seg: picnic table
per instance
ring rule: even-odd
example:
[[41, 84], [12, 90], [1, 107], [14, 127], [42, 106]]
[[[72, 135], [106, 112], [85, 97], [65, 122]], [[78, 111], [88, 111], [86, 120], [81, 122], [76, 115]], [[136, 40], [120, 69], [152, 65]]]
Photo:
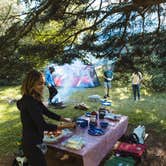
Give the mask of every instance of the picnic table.
[[[84, 166], [98, 166], [103, 159], [111, 150], [119, 138], [126, 132], [128, 124], [128, 117], [126, 116], [121, 116], [119, 120], [120, 121], [111, 121], [107, 119], [104, 119], [104, 120], [105, 121], [109, 122], [109, 124], [107, 128], [103, 130], [105, 130], [105, 134], [100, 136], [93, 136], [88, 134], [88, 131], [89, 127], [85, 128], [82, 128], [78, 126], [73, 131], [72, 135], [77, 135], [83, 138], [85, 142], [85, 146], [79, 150], [77, 150], [65, 147], [66, 146], [62, 146], [62, 142], [61, 141], [49, 144], [47, 145], [50, 147], [53, 149], [54, 149], [66, 152], [72, 155], [79, 156], [77, 157], [81, 158]], [[83, 116], [80, 118], [83, 118], [89, 120], [88, 117]], [[99, 120], [98, 123], [100, 123], [102, 120]]]

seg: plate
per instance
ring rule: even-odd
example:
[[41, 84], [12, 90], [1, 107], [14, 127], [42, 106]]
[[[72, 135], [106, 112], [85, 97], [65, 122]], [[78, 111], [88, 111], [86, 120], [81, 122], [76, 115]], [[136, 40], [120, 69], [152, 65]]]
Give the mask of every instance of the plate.
[[53, 143], [58, 141], [60, 139], [64, 137], [67, 137], [71, 135], [73, 133], [68, 129], [62, 129], [64, 130], [60, 130], [49, 132], [50, 131], [45, 131], [44, 134], [43, 142], [49, 143]]

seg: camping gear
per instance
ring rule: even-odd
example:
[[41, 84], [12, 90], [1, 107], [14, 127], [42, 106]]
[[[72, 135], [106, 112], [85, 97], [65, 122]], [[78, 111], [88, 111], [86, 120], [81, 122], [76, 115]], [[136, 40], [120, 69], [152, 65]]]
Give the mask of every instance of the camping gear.
[[114, 121], [119, 121], [121, 117], [121, 115], [117, 114], [110, 113], [106, 113], [104, 117], [106, 119], [108, 119]]
[[71, 130], [66, 128], [66, 129], [54, 131], [44, 131], [44, 135], [43, 142], [48, 143], [54, 143], [61, 139], [65, 137], [71, 136], [72, 135], [72, 131]]
[[104, 131], [102, 129], [94, 127], [91, 126], [89, 130], [88, 129], [88, 134], [94, 136], [99, 136], [104, 134]]
[[28, 166], [29, 165], [27, 159], [24, 155], [24, 153], [22, 147], [22, 139], [18, 139], [17, 142], [18, 148], [14, 155], [15, 155], [15, 157], [12, 163], [12, 166]]
[[93, 111], [91, 113], [90, 120], [90, 124], [96, 126], [97, 126], [97, 122], [98, 116], [97, 112]]
[[35, 146], [40, 149], [43, 154], [46, 154], [48, 150], [46, 143], [42, 142], [44, 143], [38, 144]]
[[91, 113], [90, 112], [86, 112], [85, 115], [86, 117], [90, 117], [91, 115]]
[[83, 137], [77, 135], [73, 135], [73, 136], [69, 138], [65, 141], [61, 143], [61, 145], [66, 147], [69, 148], [77, 150], [79, 150], [83, 148], [86, 142], [85, 141]]
[[102, 107], [108, 110], [109, 113], [110, 111], [110, 107], [111, 109], [112, 102], [105, 99], [102, 99], [100, 100], [101, 106]]
[[101, 101], [102, 106], [111, 106], [111, 102], [106, 100], [102, 101], [104, 100]]
[[138, 139], [138, 143], [143, 144], [144, 144], [145, 134], [146, 136], [145, 131], [145, 127], [140, 125], [136, 127], [133, 131], [134, 134], [137, 135]]
[[100, 124], [101, 128], [107, 128], [109, 124], [108, 122], [101, 121]]
[[120, 142], [114, 150], [117, 154], [118, 153], [123, 156], [123, 155], [126, 156], [132, 156], [137, 158], [141, 158], [144, 153], [145, 153], [147, 146], [148, 145], [142, 144], [132, 144], [124, 142]]
[[44, 131], [44, 135], [43, 142], [50, 143], [57, 141], [57, 139], [61, 136], [62, 132], [62, 130], [59, 130], [55, 131]]
[[128, 135], [123, 135], [120, 139], [120, 141], [130, 143], [132, 144], [133, 143], [139, 144], [139, 140], [138, 136], [134, 133], [132, 133]]
[[27, 158], [23, 156], [24, 157], [17, 156], [14, 160], [12, 164], [12, 166], [29, 166], [28, 161], [27, 163]]
[[132, 157], [122, 157], [115, 156], [111, 157], [109, 160], [108, 159], [104, 165], [105, 166], [134, 166], [136, 162], [135, 161]]
[[99, 119], [104, 119], [105, 113], [105, 111], [100, 111], [99, 114]]
[[98, 111], [99, 113], [99, 119], [104, 119], [104, 117], [106, 114], [107, 112], [108, 114], [109, 110], [103, 107], [100, 107]]
[[76, 124], [81, 127], [84, 128], [88, 126], [88, 120], [82, 119], [83, 118], [79, 118], [76, 120]]
[[[63, 147], [59, 141], [59, 143], [49, 144], [54, 153], [50, 156], [52, 161], [53, 158], [55, 164], [57, 159], [53, 156], [55, 156], [57, 150], [60, 151], [62, 150], [63, 151], [67, 153], [71, 153], [71, 155], [73, 155], [79, 158], [82, 163], [76, 165], [78, 165], [78, 166], [82, 165], [87, 166], [99, 166], [102, 161], [111, 151], [116, 141], [126, 132], [128, 124], [128, 117], [126, 116], [122, 116], [120, 121], [116, 123], [116, 126], [112, 128], [109, 124], [108, 128], [104, 134], [105, 135], [97, 136], [93, 136], [88, 134], [88, 130], [89, 128], [82, 129], [79, 127], [76, 128], [76, 130], [73, 130], [73, 135], [75, 135], [83, 137], [85, 141], [85, 145], [83, 148], [83, 149], [77, 151], [77, 150], [70, 149], [66, 147]], [[89, 119], [91, 119], [84, 116], [82, 117], [85, 118], [89, 120]], [[64, 142], [66, 140], [65, 138]], [[63, 164], [64, 163], [60, 164], [63, 165]]]
[[81, 104], [77, 104], [73, 107], [76, 109], [85, 110], [85, 111], [89, 109], [87, 105], [84, 103], [79, 103]]
[[125, 135], [121, 137], [120, 141], [129, 143], [144, 144], [144, 142], [148, 135], [149, 134], [145, 133], [145, 127], [140, 125], [138, 126], [135, 128], [134, 128], [133, 132], [128, 135]]
[[55, 85], [58, 86], [63, 87], [68, 86], [66, 87], [86, 88], [99, 86], [100, 84], [97, 74], [93, 65], [89, 65], [79, 64], [73, 63], [75, 64], [59, 66], [55, 66], [55, 71], [53, 76], [54, 78]]
[[101, 98], [99, 95], [90, 95], [92, 96], [88, 96], [88, 99], [93, 102], [100, 102]]
[[106, 113], [106, 111], [104, 110], [99, 110], [99, 119], [104, 119], [104, 117]]
[[49, 105], [48, 106], [53, 108], [56, 109], [62, 109], [66, 107], [66, 104], [65, 106], [63, 102], [58, 102], [56, 103], [49, 103]]

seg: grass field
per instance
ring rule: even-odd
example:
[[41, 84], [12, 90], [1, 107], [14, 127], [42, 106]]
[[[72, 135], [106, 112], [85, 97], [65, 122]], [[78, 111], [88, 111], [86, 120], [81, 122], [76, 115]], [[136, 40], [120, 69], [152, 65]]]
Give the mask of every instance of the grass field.
[[[166, 133], [166, 110], [165, 112], [166, 104], [165, 100], [166, 98], [166, 93], [150, 93], [145, 89], [141, 89], [142, 96], [141, 101], [134, 102], [131, 93], [131, 86], [124, 87], [113, 85], [111, 92], [111, 98], [112, 104], [111, 108], [115, 110], [119, 113], [129, 116], [129, 124], [136, 127], [139, 124], [143, 124], [147, 128], [153, 129], [159, 136], [163, 136], [163, 133]], [[10, 99], [19, 99], [20, 95], [19, 86], [14, 87], [0, 87], [0, 156], [9, 155], [13, 154], [13, 153], [17, 148], [17, 141], [21, 135], [21, 125], [19, 117], [19, 112], [16, 107], [15, 103]], [[86, 112], [85, 111], [79, 110], [74, 109], [75, 104], [80, 103], [85, 103], [89, 107], [89, 111], [98, 110], [101, 105], [96, 102], [90, 102], [87, 96], [97, 94], [103, 97], [103, 86], [98, 87], [94, 88], [81, 89], [81, 90], [77, 89], [70, 97], [66, 103], [67, 107], [64, 109], [58, 110], [52, 109], [52, 111], [56, 111], [59, 114], [63, 115], [65, 117], [69, 117], [71, 118], [78, 117]], [[45, 101], [47, 100], [48, 92], [45, 88]], [[56, 123], [52, 119], [51, 122]]]

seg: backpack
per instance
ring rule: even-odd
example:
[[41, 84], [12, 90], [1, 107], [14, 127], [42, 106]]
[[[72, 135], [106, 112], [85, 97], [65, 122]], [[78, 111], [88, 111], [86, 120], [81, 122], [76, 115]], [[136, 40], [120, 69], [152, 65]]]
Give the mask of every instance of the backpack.
[[137, 135], [134, 133], [132, 133], [128, 135], [123, 135], [120, 139], [120, 141], [129, 143], [133, 144], [132, 143], [138, 144], [139, 143], [139, 139]]
[[26, 157], [16, 157], [13, 161], [12, 166], [30, 166], [27, 161]]
[[144, 144], [145, 134], [146, 134], [145, 131], [145, 126], [142, 126], [141, 125], [137, 126], [135, 129], [134, 127], [133, 133], [137, 135], [138, 139], [140, 144]]
[[137, 135], [134, 133], [132, 133], [128, 135], [128, 143], [133, 143], [138, 144], [139, 143], [139, 139]]
[[128, 157], [126, 156], [131, 156], [138, 160], [139, 161], [146, 152], [147, 146], [146, 144], [134, 144], [134, 143], [132, 144], [124, 142], [121, 142], [118, 146], [114, 151], [121, 156]]
[[28, 163], [27, 159], [24, 154], [22, 147], [22, 137], [20, 140], [20, 137], [17, 141], [17, 143], [19, 146], [17, 150], [14, 154], [15, 157], [12, 163], [12, 166], [30, 166]]

